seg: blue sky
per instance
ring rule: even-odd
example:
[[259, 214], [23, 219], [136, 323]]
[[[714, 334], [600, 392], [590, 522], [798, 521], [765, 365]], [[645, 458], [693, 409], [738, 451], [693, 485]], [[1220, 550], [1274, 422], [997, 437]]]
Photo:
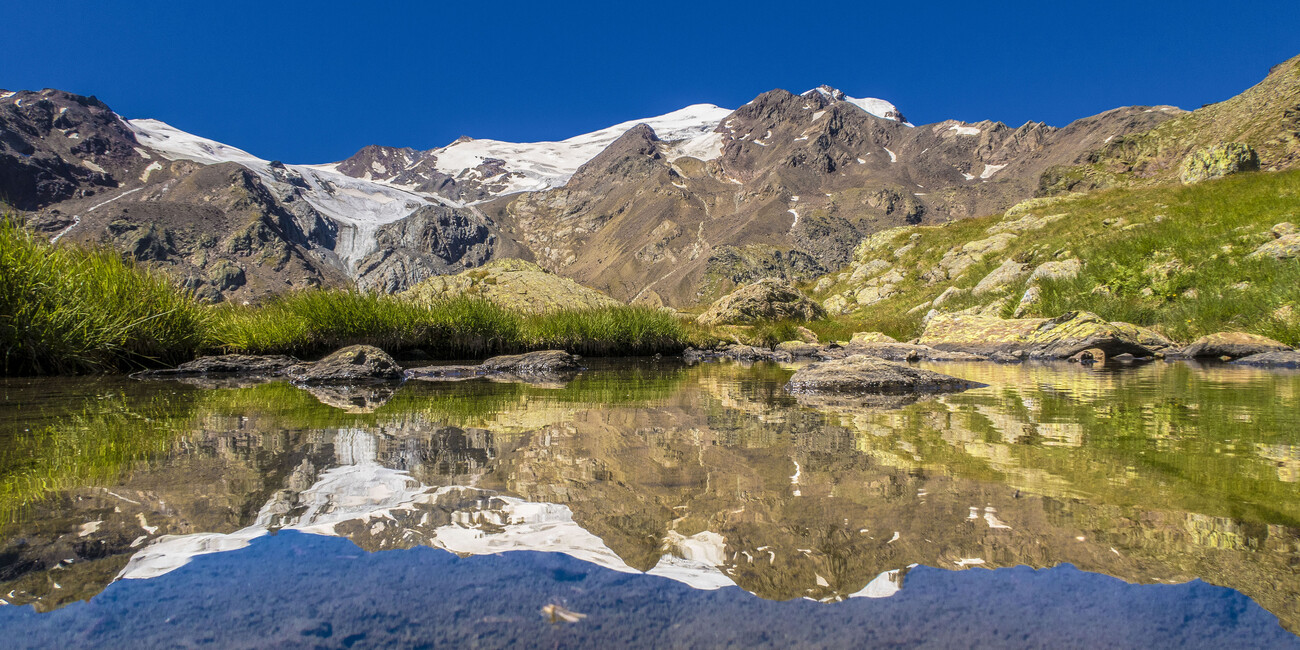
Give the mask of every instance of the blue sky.
[[368, 143], [433, 148], [463, 135], [511, 140], [560, 139], [638, 117], [657, 115], [696, 102], [735, 108], [772, 87], [801, 91], [826, 82], [856, 97], [873, 96], [893, 101], [913, 123], [991, 119], [1017, 125], [1032, 119], [1058, 125], [1123, 104], [1173, 104], [1188, 108], [1228, 98], [1263, 78], [1270, 66], [1300, 53], [1300, 3], [1294, 0], [1145, 2], [775, 2], [544, 3], [486, 2], [179, 2], [5, 1], [5, 54], [0, 60], [0, 87], [11, 89], [57, 88], [98, 97], [127, 117], [154, 117], [191, 132], [290, 163], [341, 160]]

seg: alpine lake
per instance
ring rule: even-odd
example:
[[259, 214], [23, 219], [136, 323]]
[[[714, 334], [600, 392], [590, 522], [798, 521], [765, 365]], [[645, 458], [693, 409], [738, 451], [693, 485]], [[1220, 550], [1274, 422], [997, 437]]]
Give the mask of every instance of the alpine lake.
[[11, 647], [1031, 647], [1300, 647], [1300, 373], [1183, 362], [1090, 367], [1064, 363], [920, 365], [988, 385], [954, 394], [895, 400], [794, 396], [783, 390], [796, 364], [684, 363], [675, 359], [590, 360], [573, 381], [538, 385], [483, 380], [307, 390], [285, 382], [139, 381], [123, 378], [0, 379], [0, 646]]

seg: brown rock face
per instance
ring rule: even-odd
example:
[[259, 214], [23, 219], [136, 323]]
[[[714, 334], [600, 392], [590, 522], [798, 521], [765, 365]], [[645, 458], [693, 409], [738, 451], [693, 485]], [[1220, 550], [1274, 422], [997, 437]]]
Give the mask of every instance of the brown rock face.
[[697, 319], [701, 324], [710, 325], [729, 323], [743, 324], [766, 320], [794, 319], [801, 320], [812, 320], [825, 317], [826, 313], [822, 307], [789, 284], [779, 279], [769, 278], [743, 287], [717, 301]]
[[1240, 332], [1221, 332], [1201, 337], [1182, 351], [1184, 355], [1199, 358], [1211, 358], [1230, 357], [1234, 359], [1265, 353], [1292, 351], [1290, 347], [1280, 342], [1258, 335]]

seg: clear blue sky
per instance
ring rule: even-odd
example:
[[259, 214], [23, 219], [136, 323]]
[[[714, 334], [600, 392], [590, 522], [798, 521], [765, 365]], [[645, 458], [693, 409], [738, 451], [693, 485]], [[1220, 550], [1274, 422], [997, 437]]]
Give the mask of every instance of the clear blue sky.
[[948, 119], [999, 120], [1015, 126], [1032, 119], [1057, 125], [1124, 104], [1174, 104], [1188, 109], [1230, 97], [1263, 78], [1270, 66], [1300, 53], [1300, 0], [1025, 2], [737, 2], [575, 3], [462, 0], [455, 2], [204, 2], [5, 0], [3, 12], [6, 44], [0, 62], [0, 88], [17, 89], [52, 87], [99, 97], [126, 117], [154, 117], [188, 131], [290, 163], [341, 160], [368, 143], [429, 148], [446, 144], [461, 134], [509, 140], [560, 139], [622, 121], [661, 114], [695, 102], [735, 108], [772, 87], [800, 92], [826, 82], [851, 95], [890, 99], [916, 124]]

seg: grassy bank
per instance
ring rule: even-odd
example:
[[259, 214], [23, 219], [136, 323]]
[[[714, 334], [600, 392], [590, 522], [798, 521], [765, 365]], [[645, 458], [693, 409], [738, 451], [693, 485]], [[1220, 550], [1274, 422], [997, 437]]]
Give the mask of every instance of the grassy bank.
[[454, 297], [419, 303], [392, 296], [333, 290], [315, 290], [281, 296], [259, 306], [203, 305], [165, 276], [123, 259], [115, 251], [52, 245], [11, 217], [0, 218], [0, 358], [4, 375], [65, 374], [118, 371], [174, 365], [204, 353], [237, 352], [315, 356], [349, 344], [372, 344], [394, 353], [418, 349], [436, 358], [471, 358], [555, 347], [594, 357], [676, 353], [687, 346], [708, 344], [709, 332], [670, 313], [646, 307], [624, 306], [534, 314], [505, 308], [481, 298]]
[[204, 346], [208, 337], [209, 312], [162, 275], [122, 260], [115, 251], [49, 245], [44, 238], [29, 232], [15, 217], [0, 217], [0, 368], [6, 374], [62, 374], [175, 363], [191, 358]]
[[540, 349], [558, 348], [592, 356], [639, 355], [677, 352], [706, 335], [671, 313], [646, 307], [626, 306], [532, 314], [509, 310], [481, 298], [453, 297], [420, 304], [391, 296], [345, 291], [312, 291], [287, 295], [257, 307], [220, 307], [213, 310], [212, 347], [227, 351], [313, 355], [351, 344], [368, 343], [393, 352], [417, 349], [437, 358], [470, 358]]
[[[1193, 185], [1109, 190], [1016, 208], [1012, 213], [958, 221], [940, 226], [914, 226], [884, 233], [859, 248], [851, 266], [827, 277], [813, 297], [823, 301], [860, 291], [895, 269], [905, 277], [892, 285], [897, 293], [869, 305], [851, 304], [849, 312], [834, 319], [841, 325], [815, 325], [811, 328], [877, 330], [904, 340], [919, 335], [929, 303], [950, 287], [964, 291], [941, 305], [947, 313], [974, 307], [1011, 318], [1027, 287], [1026, 277], [979, 296], [969, 292], [988, 274], [1009, 259], [1023, 263], [1030, 269], [1052, 260], [1080, 259], [1083, 268], [1076, 278], [1040, 282], [1041, 300], [1024, 311], [1024, 316], [1053, 317], [1070, 310], [1091, 310], [1106, 319], [1153, 327], [1179, 342], [1216, 331], [1239, 330], [1265, 335], [1292, 345], [1300, 344], [1300, 261], [1250, 257], [1255, 248], [1272, 239], [1269, 229], [1281, 222], [1300, 223], [1300, 170], [1272, 173], [1248, 173]], [[944, 256], [1004, 232], [1016, 235], [1004, 249], [989, 253], [956, 276], [931, 281], [925, 273], [941, 267]], [[853, 277], [853, 271], [874, 264], [878, 271]]]

